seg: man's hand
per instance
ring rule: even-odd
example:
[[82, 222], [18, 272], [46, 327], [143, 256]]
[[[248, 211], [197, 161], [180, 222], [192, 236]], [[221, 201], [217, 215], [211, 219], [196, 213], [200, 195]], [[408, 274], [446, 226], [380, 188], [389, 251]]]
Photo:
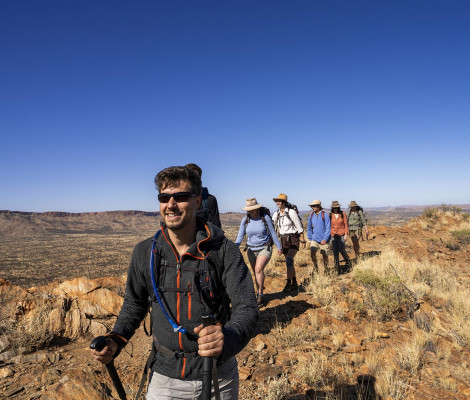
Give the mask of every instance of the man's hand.
[[344, 242], [346, 242], [348, 238], [348, 234], [345, 234], [344, 237]]
[[224, 343], [224, 336], [221, 325], [211, 325], [204, 328], [202, 324], [194, 328], [194, 333], [199, 336], [198, 341], [198, 354], [203, 357], [215, 357], [219, 356], [222, 352]]
[[100, 351], [94, 350], [96, 349], [91, 349], [91, 353], [95, 359], [96, 360], [104, 364], [108, 364], [113, 358], [114, 355], [118, 349], [118, 345], [115, 341], [110, 338], [107, 338], [107, 345]]
[[325, 239], [324, 241], [323, 239], [320, 244], [323, 245], [327, 244], [326, 243]]
[[282, 250], [280, 249], [277, 250], [279, 256], [283, 255], [282, 254]]

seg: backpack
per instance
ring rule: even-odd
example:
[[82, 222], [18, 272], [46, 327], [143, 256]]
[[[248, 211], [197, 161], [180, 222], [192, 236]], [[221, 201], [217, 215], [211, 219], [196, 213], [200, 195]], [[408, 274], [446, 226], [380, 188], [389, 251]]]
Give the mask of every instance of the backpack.
[[[357, 206], [358, 209], [357, 212], [362, 212], [364, 214], [363, 208], [361, 206]], [[351, 212], [351, 208], [348, 213], [348, 218], [349, 218], [352, 211]]]
[[201, 215], [207, 222], [209, 215], [209, 205], [208, 198], [209, 194], [208, 189], [207, 187], [203, 187], [201, 193], [202, 199], [202, 203], [201, 208], [202, 206], [202, 211]]
[[[363, 208], [361, 206], [357, 206], [358, 210], [357, 209], [358, 215], [361, 211], [364, 216]], [[351, 208], [348, 213], [348, 222], [350, 217], [352, 210], [351, 212]], [[362, 218], [360, 221], [360, 228], [362, 228]], [[365, 219], [365, 216], [364, 217]]]

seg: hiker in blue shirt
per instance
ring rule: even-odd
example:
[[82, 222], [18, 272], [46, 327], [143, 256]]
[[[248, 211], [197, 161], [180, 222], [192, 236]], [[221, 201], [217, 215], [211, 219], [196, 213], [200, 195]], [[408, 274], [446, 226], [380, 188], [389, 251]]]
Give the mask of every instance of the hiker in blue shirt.
[[247, 256], [255, 277], [255, 282], [257, 290], [257, 302], [259, 306], [264, 305], [264, 282], [265, 278], [264, 269], [272, 255], [272, 247], [274, 243], [278, 249], [278, 254], [282, 255], [282, 248], [273, 226], [268, 210], [254, 198], [250, 198], [246, 200], [246, 205], [242, 210], [247, 211], [247, 215], [242, 219], [235, 244], [239, 247], [246, 233], [247, 237]]
[[312, 273], [318, 273], [318, 266], [316, 254], [319, 249], [322, 255], [325, 272], [328, 272], [328, 259], [329, 243], [331, 236], [331, 229], [329, 215], [323, 211], [320, 200], [313, 200], [309, 205], [313, 210], [308, 219], [307, 236], [310, 243], [311, 257], [313, 264], [313, 269]]

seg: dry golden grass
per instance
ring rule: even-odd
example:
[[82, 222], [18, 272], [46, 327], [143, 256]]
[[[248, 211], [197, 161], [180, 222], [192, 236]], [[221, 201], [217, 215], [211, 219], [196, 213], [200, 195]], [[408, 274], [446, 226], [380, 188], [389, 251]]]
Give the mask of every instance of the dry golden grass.
[[277, 338], [285, 347], [289, 347], [302, 345], [314, 342], [316, 340], [322, 336], [321, 327], [315, 317], [311, 317], [313, 322], [300, 327], [292, 326], [288, 323], [284, 323], [276, 322], [273, 328], [273, 332], [274, 332]]
[[297, 362], [294, 367], [292, 373], [296, 380], [303, 384], [305, 384], [312, 388], [318, 388], [324, 385], [324, 376], [327, 366], [326, 357], [319, 353], [308, 353], [297, 358]]
[[406, 380], [401, 377], [395, 365], [388, 363], [382, 363], [380, 367], [377, 370], [376, 375], [376, 379], [377, 391], [382, 397], [386, 398], [390, 398], [394, 400], [402, 400], [407, 399], [410, 391], [410, 387]]
[[50, 317], [54, 307], [48, 299], [41, 299], [35, 303], [33, 308], [27, 312], [27, 319], [20, 314], [24, 311], [19, 305], [18, 309], [19, 315], [14, 319], [5, 319], [0, 322], [0, 332], [8, 338], [9, 348], [19, 350], [23, 353], [29, 353], [45, 347], [54, 339], [54, 333], [50, 330], [51, 324]]
[[[427, 297], [434, 301], [444, 300], [450, 313], [451, 321], [450, 327], [447, 327], [453, 335], [454, 339], [461, 345], [470, 348], [470, 292], [469, 288], [461, 284], [452, 271], [448, 271], [425, 262], [405, 260], [391, 249], [385, 249], [380, 256], [362, 261], [354, 268], [353, 277], [359, 277], [365, 272], [370, 275], [377, 277], [386, 282], [395, 282], [397, 291], [401, 285], [403, 305], [408, 306], [407, 296], [411, 302], [414, 298], [403, 288], [403, 284], [408, 288], [419, 298]], [[367, 288], [371, 299], [378, 296], [377, 291], [369, 285]], [[377, 305], [386, 304], [383, 301]], [[391, 263], [395, 269], [390, 268]], [[389, 299], [391, 304], [393, 299]], [[400, 285], [396, 284], [399, 280]]]
[[283, 400], [287, 398], [291, 394], [292, 390], [291, 385], [288, 380], [287, 376], [284, 374], [277, 378], [272, 378], [268, 379], [267, 384], [267, 391], [266, 400]]

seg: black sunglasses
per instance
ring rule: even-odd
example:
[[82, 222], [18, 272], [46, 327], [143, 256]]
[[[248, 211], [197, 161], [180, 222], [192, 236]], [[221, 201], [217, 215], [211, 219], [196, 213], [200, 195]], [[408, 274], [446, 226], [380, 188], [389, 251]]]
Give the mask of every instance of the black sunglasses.
[[188, 192], [178, 192], [174, 193], [159, 193], [158, 195], [158, 199], [160, 203], [168, 203], [172, 197], [174, 198], [175, 202], [179, 203], [182, 202], [186, 202], [191, 198], [196, 196], [195, 194]]

